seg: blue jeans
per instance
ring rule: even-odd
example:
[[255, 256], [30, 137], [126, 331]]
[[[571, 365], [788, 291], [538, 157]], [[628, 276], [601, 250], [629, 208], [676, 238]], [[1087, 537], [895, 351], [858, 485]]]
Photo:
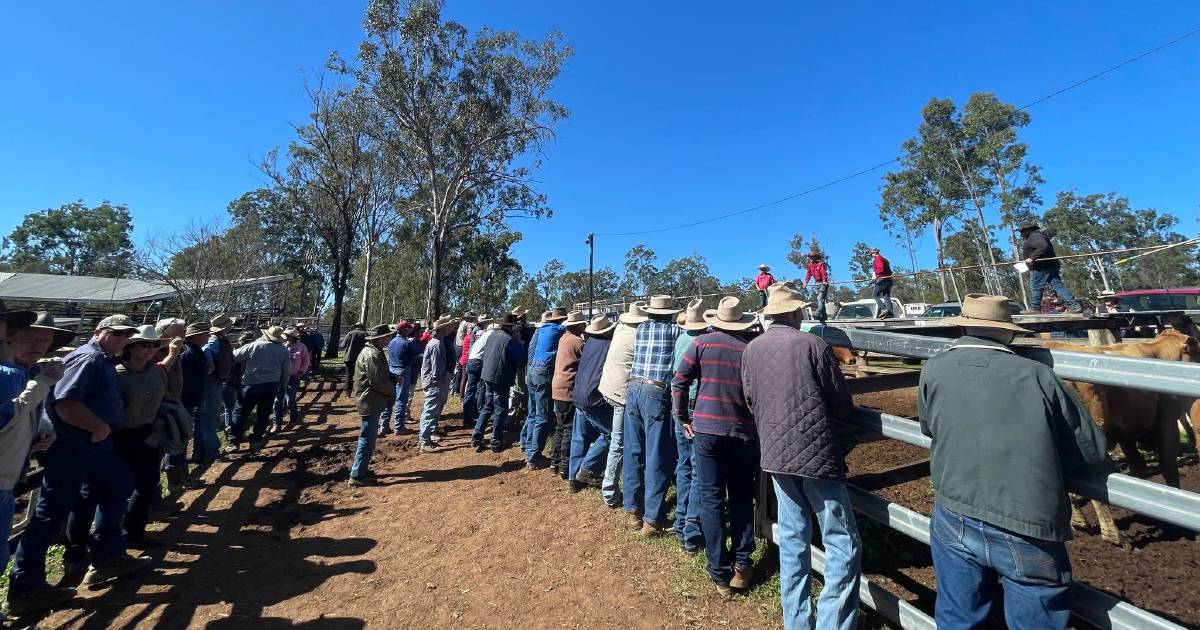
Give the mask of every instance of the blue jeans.
[[613, 419], [613, 408], [606, 404], [602, 404], [590, 409], [576, 408], [571, 437], [568, 473], [570, 480], [576, 480], [576, 476], [581, 468], [598, 478], [603, 477], [609, 449], [609, 440]]
[[525, 455], [528, 462], [540, 455], [550, 434], [553, 410], [550, 388], [550, 365], [547, 361], [532, 365], [529, 369], [527, 382], [530, 395], [530, 409], [526, 427], [525, 444]]
[[1042, 297], [1047, 284], [1051, 287], [1060, 299], [1072, 306], [1079, 306], [1072, 294], [1063, 283], [1059, 268], [1041, 269], [1031, 267], [1030, 272], [1031, 298], [1031, 308], [1038, 311], [1042, 311]]
[[680, 423], [673, 422], [678, 459], [675, 469], [676, 501], [674, 524], [676, 537], [684, 544], [698, 545], [702, 536], [700, 506], [700, 487], [696, 482], [695, 471], [696, 459], [693, 440], [687, 438]]
[[677, 456], [671, 416], [671, 401], [669, 392], [647, 384], [630, 382], [628, 386], [624, 422], [625, 453], [623, 469], [624, 511], [643, 517], [644, 521], [657, 526], [669, 526], [665, 496], [671, 483]]
[[886, 311], [890, 312], [892, 310], [891, 295], [893, 284], [893, 280], [889, 278], [876, 281], [873, 286], [873, 296], [878, 306], [878, 314]]
[[[11, 535], [13, 520], [15, 513], [15, 496], [13, 490], [0, 490], [0, 571], [7, 570], [10, 552], [8, 541]], [[4, 618], [0, 616], [0, 621]]]
[[[486, 426], [489, 420], [492, 422], [492, 433], [490, 445], [494, 449], [499, 449], [503, 441], [503, 433], [506, 418], [510, 387], [479, 380], [483, 387], [483, 402], [474, 425], [474, 430], [471, 441], [476, 444], [481, 444]], [[472, 377], [468, 370], [468, 383]]]
[[616, 507], [623, 504], [623, 498], [619, 484], [623, 469], [624, 437], [624, 419], [625, 405], [619, 404], [614, 404], [612, 400], [606, 399], [613, 408], [613, 417], [612, 428], [609, 438], [609, 448], [601, 490], [605, 503], [610, 507]]
[[239, 401], [239, 395], [238, 388], [230, 384], [223, 384], [221, 391], [224, 409], [224, 426], [228, 435], [236, 420], [236, 412]]
[[424, 445], [431, 444], [433, 435], [437, 431], [440, 417], [448, 396], [450, 384], [450, 374], [445, 374], [437, 381], [424, 388], [424, 403], [419, 425], [419, 442]]
[[226, 386], [217, 382], [207, 382], [204, 386], [202, 399], [195, 422], [192, 462], [199, 464], [215, 461], [220, 451], [220, 443], [217, 433], [217, 421], [222, 412], [222, 406], [225, 404], [223, 390]]
[[280, 426], [284, 423], [283, 416], [285, 410], [288, 414], [288, 422], [294, 423], [299, 419], [298, 402], [298, 392], [300, 384], [300, 380], [299, 375], [291, 375], [286, 388], [283, 393], [277, 396], [276, 401], [274, 422], [276, 426]]
[[768, 293], [766, 290], [758, 290], [759, 298], [759, 308], [761, 309], [765, 307], [767, 303]]
[[92, 444], [90, 434], [70, 427], [59, 428], [59, 434], [44, 455], [45, 472], [33, 516], [20, 539], [11, 576], [10, 595], [22, 595], [45, 585], [45, 564], [47, 550], [57, 537], [60, 527], [68, 521], [78, 501], [86, 497], [94, 501], [98, 507], [94, 534], [86, 541], [76, 541], [89, 547], [92, 562], [118, 557], [125, 552], [122, 524], [133, 483], [132, 476], [118, 455], [111, 438]]
[[482, 361], [469, 361], [465, 367], [465, 383], [463, 393], [463, 405], [462, 418], [465, 425], [474, 426], [486, 395], [481, 377]]
[[825, 312], [825, 306], [828, 298], [829, 284], [820, 284], [815, 287], [816, 291], [816, 305], [815, 312], [817, 319], [822, 320], [822, 321], [828, 316]]
[[811, 560], [810, 549], [811, 533], [810, 516], [815, 515], [821, 529], [821, 536], [826, 558], [822, 589], [818, 598], [816, 627], [823, 629], [852, 630], [856, 627], [861, 569], [861, 546], [854, 515], [845, 483], [772, 473], [778, 512], [781, 595], [785, 630], [812, 629], [811, 576]]
[[251, 413], [256, 413], [250, 440], [251, 444], [257, 444], [263, 441], [267, 428], [270, 422], [273, 405], [278, 389], [278, 383], [273, 382], [251, 385], [242, 387], [242, 394], [234, 429], [230, 442], [236, 445], [243, 441]]
[[389, 370], [395, 382], [395, 404], [384, 409], [380, 415], [382, 431], [391, 431], [393, 414], [395, 418], [395, 431], [400, 431], [407, 420], [411, 393], [411, 383], [405, 370], [390, 366]]
[[1010, 629], [1066, 629], [1070, 616], [1069, 586], [1072, 580], [1070, 563], [1064, 543], [1044, 541], [1014, 534], [978, 520], [935, 505], [930, 525], [932, 554], [937, 584], [935, 615], [938, 628], [950, 630], [981, 627], [997, 594], [997, 587], [1002, 585], [1005, 619]]
[[[707, 559], [707, 569], [710, 579], [717, 583], [726, 584], [733, 578], [733, 568], [749, 569], [752, 565], [751, 556], [755, 549], [753, 525], [754, 517], [753, 503], [756, 492], [755, 478], [759, 460], [758, 446], [755, 441], [729, 436], [719, 436], [697, 433], [694, 439], [695, 478], [692, 483], [698, 504]], [[732, 549], [727, 549], [725, 543], [727, 535], [732, 543]]]
[[360, 434], [357, 443], [350, 474], [351, 479], [362, 479], [368, 474], [370, 461], [375, 449], [376, 442], [378, 435], [378, 429], [380, 413], [361, 416]]

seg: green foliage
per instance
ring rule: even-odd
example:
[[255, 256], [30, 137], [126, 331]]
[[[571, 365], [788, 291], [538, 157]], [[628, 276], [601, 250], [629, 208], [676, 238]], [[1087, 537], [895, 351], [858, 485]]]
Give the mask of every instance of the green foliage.
[[81, 200], [26, 215], [21, 223], [3, 242], [0, 251], [0, 264], [5, 271], [118, 277], [129, 274], [134, 251], [131, 239], [132, 219], [126, 206], [103, 200], [99, 206], [90, 208]]

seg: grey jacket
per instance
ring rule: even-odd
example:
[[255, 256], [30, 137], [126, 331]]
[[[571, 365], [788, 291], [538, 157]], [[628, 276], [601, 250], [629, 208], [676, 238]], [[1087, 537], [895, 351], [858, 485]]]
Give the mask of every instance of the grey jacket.
[[1111, 467], [1104, 436], [1072, 391], [1045, 364], [1020, 356], [995, 341], [963, 336], [947, 351], [927, 361], [920, 378], [918, 408], [923, 433], [932, 438], [931, 465], [936, 502], [943, 507], [1025, 536], [1058, 542], [1070, 539], [1070, 507], [1065, 488], [1065, 476], [1072, 471], [1108, 471]]
[[281, 389], [286, 387], [289, 377], [291, 362], [291, 351], [281, 343], [260, 339], [236, 349], [233, 354], [236, 363], [245, 365], [241, 385], [245, 387], [267, 383], [274, 383]]
[[354, 370], [354, 391], [357, 403], [357, 410], [360, 415], [371, 415], [381, 412], [393, 403], [395, 398], [395, 383], [389, 369], [385, 351], [368, 342], [357, 358]]
[[14, 407], [13, 417], [0, 431], [0, 490], [12, 490], [23, 473], [33, 443], [41, 439], [48, 439], [54, 435], [53, 427], [48, 418], [39, 412], [43, 403], [55, 385], [55, 380], [40, 374], [26, 382], [26, 388], [12, 400]]

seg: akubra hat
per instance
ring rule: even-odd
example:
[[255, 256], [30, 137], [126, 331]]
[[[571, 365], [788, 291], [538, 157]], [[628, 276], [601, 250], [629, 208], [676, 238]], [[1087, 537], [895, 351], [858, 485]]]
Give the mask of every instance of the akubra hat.
[[704, 312], [704, 320], [714, 328], [730, 331], [739, 331], [747, 329], [756, 323], [756, 316], [752, 313], [742, 312], [739, 298], [728, 296], [721, 299], [716, 309], [710, 309]]
[[222, 313], [211, 320], [210, 325], [210, 331], [214, 333], [220, 333], [232, 328], [234, 323], [233, 319], [226, 314]]
[[798, 288], [793, 282], [777, 282], [767, 287], [767, 305], [759, 311], [763, 315], [773, 315], [793, 312], [807, 307], [811, 304], [804, 301]]
[[200, 322], [196, 322], [187, 325], [184, 335], [185, 338], [202, 334], [206, 335], [210, 334], [210, 324]]
[[705, 320], [705, 311], [703, 307], [703, 300], [697, 298], [690, 301], [686, 309], [683, 314], [684, 321], [678, 324], [681, 329], [692, 331], [708, 329], [709, 325]]
[[483, 314], [485, 315], [478, 316], [476, 322], [481, 325], [485, 325], [492, 322], [497, 319], [488, 314]]
[[365, 338], [368, 341], [390, 336], [395, 335], [395, 329], [392, 325], [386, 324], [380, 324], [371, 328]]
[[647, 321], [648, 317], [644, 310], [647, 302], [639, 300], [632, 303], [628, 306], [627, 312], [622, 314], [617, 318], [620, 323], [632, 325]]
[[13, 311], [7, 310], [0, 302], [0, 320], [7, 322], [8, 326], [14, 329], [19, 328], [23, 328], [31, 325], [38, 319], [39, 315], [32, 311]]
[[55, 333], [51, 349], [56, 349], [64, 346], [70, 343], [75, 337], [75, 332], [62, 328], [56, 326], [56, 322], [51, 314], [47, 312], [37, 312], [33, 322], [26, 327], [33, 329], [49, 330]]
[[543, 315], [543, 321], [547, 323], [555, 323], [562, 322], [568, 318], [568, 314], [565, 308], [556, 308], [551, 311], [549, 317]]
[[1032, 230], [1036, 230], [1040, 228], [1039, 224], [1034, 220], [1029, 220], [1024, 222], [1018, 227], [1018, 231], [1022, 232]]
[[528, 311], [525, 307], [519, 306], [511, 310], [511, 314], [516, 318], [520, 318], [527, 315]]
[[585, 326], [589, 323], [582, 318], [582, 311], [571, 311], [562, 322], [563, 326], [570, 327]]
[[300, 330], [294, 327], [292, 327], [284, 330], [283, 334], [287, 337], [295, 339], [300, 339]]
[[429, 329], [435, 332], [450, 326], [456, 325], [459, 321], [447, 315], [443, 315], [429, 326]]
[[667, 295], [656, 295], [651, 297], [649, 301], [641, 309], [647, 313], [658, 315], [672, 315], [682, 310], [681, 308], [677, 307], [675, 299], [671, 296]]
[[591, 321], [584, 332], [589, 335], [594, 336], [598, 336], [603, 335], [613, 330], [616, 326], [616, 322], [612, 321], [605, 315], [596, 315]]
[[757, 268], [761, 270], [769, 271], [769, 266], [764, 263], [765, 264], [759, 264]]
[[543, 312], [539, 321], [535, 326], [539, 328], [548, 323], [548, 318], [553, 315], [553, 311], [549, 310]]
[[512, 313], [507, 313], [502, 316], [497, 318], [495, 321], [495, 325], [502, 327], [512, 327], [517, 324], [518, 316]]
[[982, 294], [968, 294], [962, 304], [960, 316], [946, 318], [940, 321], [946, 325], [979, 328], [990, 328], [1004, 330], [1019, 333], [1033, 333], [1013, 323], [1008, 297]]
[[149, 344], [157, 347], [161, 345], [162, 341], [154, 325], [142, 325], [138, 330], [128, 341], [127, 347], [136, 344]]
[[284, 335], [283, 337], [284, 329], [280, 326], [274, 325], [261, 330], [267, 339], [273, 342], [278, 342], [282, 343], [284, 340]]

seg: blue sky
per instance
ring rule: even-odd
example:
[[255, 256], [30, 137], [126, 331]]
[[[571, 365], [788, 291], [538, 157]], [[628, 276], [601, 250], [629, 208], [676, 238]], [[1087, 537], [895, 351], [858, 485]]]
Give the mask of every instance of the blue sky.
[[[590, 3], [553, 1], [448, 0], [447, 16], [474, 28], [484, 24], [537, 37], [555, 27], [576, 50], [558, 82], [555, 96], [571, 109], [538, 177], [556, 212], [552, 220], [515, 222], [526, 238], [515, 251], [528, 270], [554, 257], [573, 269], [587, 266], [586, 233], [664, 227], [776, 200], [896, 156], [899, 143], [915, 133], [920, 109], [932, 95], [962, 102], [972, 91], [991, 90], [1007, 101], [1024, 104], [1200, 26], [1200, 6], [1192, 3], [1046, 2], [777, 2], [736, 5], [725, 2]], [[253, 161], [292, 138], [289, 123], [303, 121], [308, 104], [301, 85], [301, 70], [320, 68], [331, 50], [352, 56], [362, 35], [363, 1], [227, 2], [18, 3], [8, 6], [0, 31], [0, 72], [6, 88], [0, 102], [0, 233], [7, 234], [23, 214], [79, 198], [93, 203], [105, 198], [131, 206], [137, 238], [222, 214], [229, 200], [262, 183]], [[1023, 136], [1047, 181], [1041, 192], [1049, 204], [1058, 190], [1117, 191], [1136, 204], [1175, 213], [1194, 234], [1200, 185], [1200, 40], [1198, 36], [1034, 108]], [[855, 240], [882, 244], [899, 262], [902, 252], [884, 233], [876, 217], [881, 171], [737, 219], [644, 237], [602, 237], [597, 240], [597, 265], [620, 266], [625, 249], [641, 241], [665, 260], [700, 251], [720, 277], [730, 281], [765, 261], [786, 276], [795, 272], [784, 260], [792, 233], [817, 234], [832, 254], [835, 275], [846, 276], [846, 258]], [[923, 266], [932, 262], [932, 239], [926, 238]]]

